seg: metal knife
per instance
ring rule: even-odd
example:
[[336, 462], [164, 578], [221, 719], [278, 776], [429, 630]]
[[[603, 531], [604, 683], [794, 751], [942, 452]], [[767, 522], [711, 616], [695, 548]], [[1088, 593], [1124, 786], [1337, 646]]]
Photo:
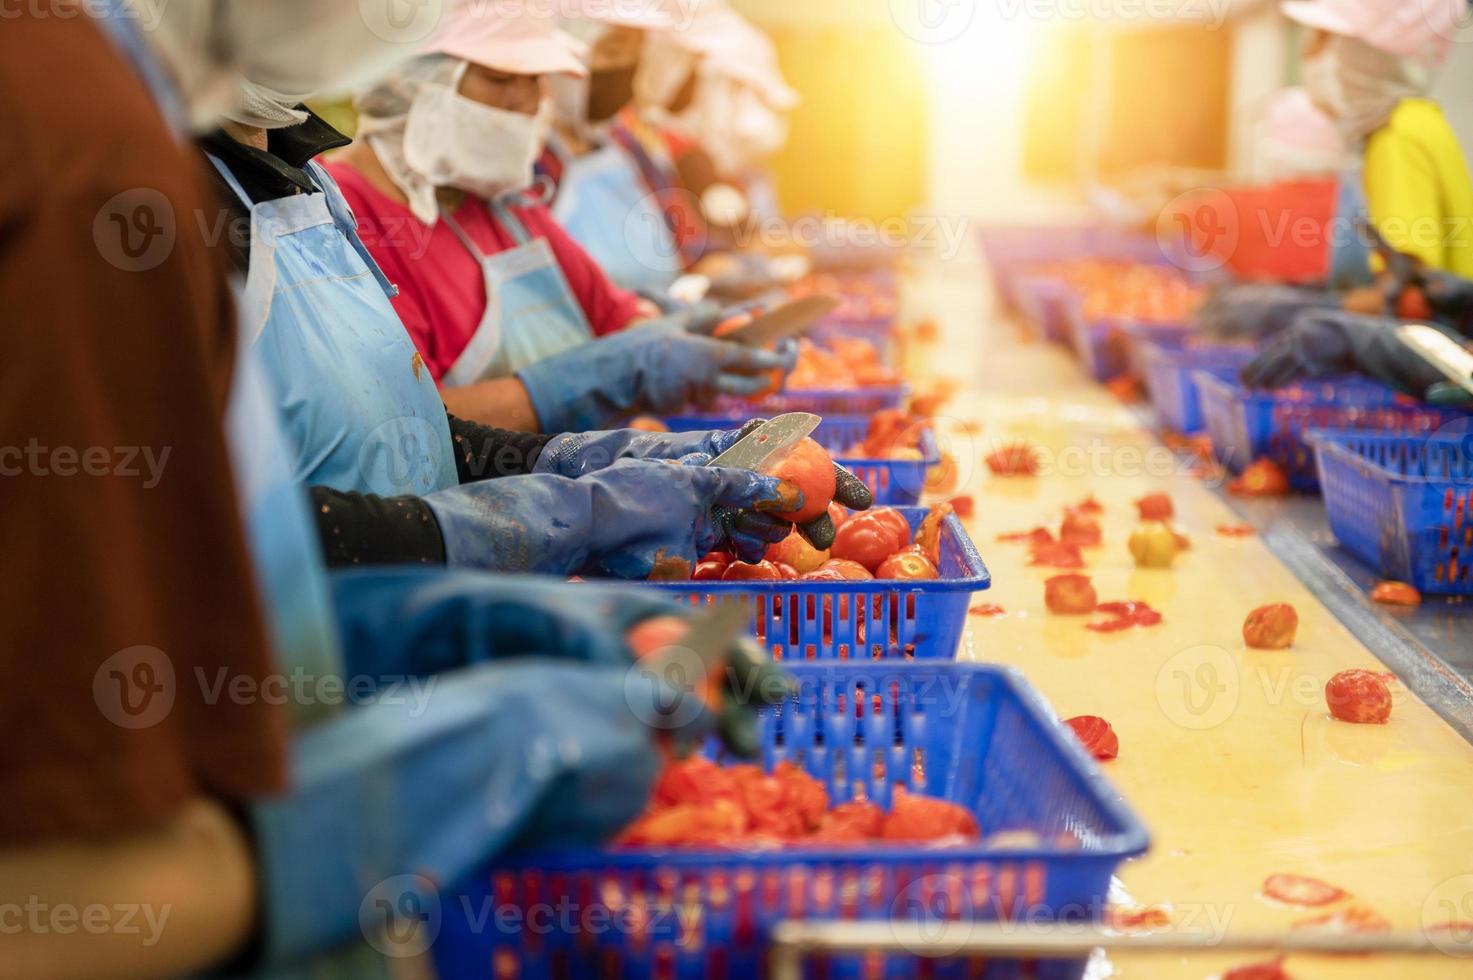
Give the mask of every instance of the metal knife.
[[748, 324], [724, 335], [721, 339], [731, 342], [754, 347], [765, 347], [787, 338], [799, 336], [820, 319], [836, 310], [840, 304], [839, 298], [829, 295], [812, 295], [789, 303], [770, 313], [758, 317]]
[[1406, 323], [1397, 327], [1398, 338], [1425, 361], [1445, 375], [1450, 380], [1469, 392], [1473, 394], [1473, 354], [1450, 337], [1434, 327], [1420, 323]]
[[808, 413], [787, 413], [766, 422], [711, 461], [708, 465], [738, 468], [765, 474], [783, 460], [800, 442], [814, 431], [822, 420], [819, 416]]

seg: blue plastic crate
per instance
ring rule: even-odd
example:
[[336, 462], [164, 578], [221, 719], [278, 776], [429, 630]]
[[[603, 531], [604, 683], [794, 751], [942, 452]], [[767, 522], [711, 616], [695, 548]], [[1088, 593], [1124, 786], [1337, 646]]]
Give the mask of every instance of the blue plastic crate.
[[1331, 528], [1342, 545], [1390, 579], [1407, 582], [1427, 594], [1473, 595], [1473, 444], [1472, 429], [1464, 427], [1462, 432], [1417, 436], [1351, 431], [1314, 431], [1308, 437], [1316, 449], [1320, 481]]
[[1069, 306], [1068, 322], [1070, 341], [1086, 373], [1098, 381], [1106, 381], [1130, 372], [1132, 368], [1130, 353], [1132, 337], [1177, 338], [1187, 335], [1190, 329], [1186, 323], [1149, 323], [1125, 317], [1113, 317], [1088, 319], [1083, 316], [1080, 306], [1077, 302]]
[[[759, 726], [764, 767], [787, 759], [825, 783], [833, 803], [865, 797], [888, 809], [895, 784], [960, 803], [974, 812], [984, 833], [1032, 831], [1038, 844], [931, 848], [903, 844], [759, 851], [586, 849], [528, 854], [508, 860], [449, 890], [433, 955], [441, 976], [456, 978], [594, 976], [753, 980], [765, 973], [765, 946], [773, 926], [784, 919], [847, 920], [1075, 921], [1099, 917], [1118, 864], [1148, 850], [1148, 831], [1038, 694], [1012, 669], [972, 664], [810, 664], [791, 667], [800, 689], [791, 701], [761, 712]], [[807, 962], [809, 977], [915, 977], [921, 968], [915, 959], [840, 957]], [[1036, 963], [986, 963], [988, 977], [1079, 977], [1084, 961]], [[924, 968], [936, 977], [981, 976], [980, 963], [934, 962]], [[572, 908], [545, 929], [524, 929], [533, 908]]]
[[1205, 421], [1217, 457], [1235, 473], [1259, 458], [1269, 458], [1283, 468], [1294, 489], [1313, 493], [1319, 486], [1314, 453], [1303, 437], [1307, 431], [1318, 428], [1380, 431], [1412, 435], [1431, 432], [1466, 413], [1414, 403], [1386, 386], [1357, 376], [1295, 385], [1273, 391], [1250, 390], [1235, 381], [1197, 370], [1195, 374]]
[[[973, 593], [991, 587], [990, 572], [956, 515], [949, 515], [942, 524], [938, 580], [778, 581], [692, 581], [648, 582], [646, 586], [672, 593], [697, 606], [726, 601], [749, 601], [753, 611], [752, 633], [767, 646], [774, 658], [792, 662], [808, 660], [950, 659], [955, 656]], [[928, 512], [926, 507], [899, 507], [915, 531]]]
[[1137, 334], [1133, 339], [1133, 347], [1140, 352], [1141, 374], [1150, 397], [1164, 426], [1173, 431], [1190, 434], [1201, 431], [1205, 425], [1198, 388], [1192, 372], [1200, 370], [1228, 380], [1236, 378], [1238, 371], [1253, 358], [1251, 347], [1216, 345], [1185, 337], [1157, 338]]
[[[850, 452], [851, 448], [864, 441], [871, 417], [830, 415], [825, 417], [812, 436], [835, 460], [855, 474], [874, 493], [876, 505], [901, 506], [915, 505], [920, 500], [929, 468], [940, 462], [941, 455], [934, 433], [928, 428], [922, 431], [919, 440], [920, 460], [895, 460], [867, 458]], [[727, 427], [731, 420], [715, 416], [679, 416], [663, 419], [664, 423], [675, 433]]]
[[1063, 280], [1035, 275], [1024, 275], [1018, 278], [1016, 290], [1018, 311], [1037, 339], [1052, 343], [1069, 343], [1070, 307], [1079, 303], [1075, 293]]

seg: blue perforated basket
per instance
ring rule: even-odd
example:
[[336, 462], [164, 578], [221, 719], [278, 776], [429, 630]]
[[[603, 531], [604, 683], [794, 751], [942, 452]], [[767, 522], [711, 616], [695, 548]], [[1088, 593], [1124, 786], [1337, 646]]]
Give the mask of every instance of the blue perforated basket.
[[[940, 462], [940, 453], [934, 434], [926, 428], [919, 437], [920, 460], [874, 459], [855, 454], [850, 451], [864, 440], [870, 420], [868, 416], [850, 416], [830, 415], [825, 417], [812, 436], [839, 463], [852, 472], [867, 485], [874, 495], [876, 505], [887, 506], [915, 505], [920, 499], [929, 468]], [[664, 419], [665, 424], [674, 432], [697, 431], [730, 426], [730, 420], [712, 416], [679, 416]]]
[[1067, 317], [1070, 341], [1086, 373], [1098, 381], [1106, 381], [1131, 371], [1130, 347], [1132, 336], [1154, 339], [1184, 337], [1190, 328], [1184, 323], [1148, 323], [1124, 317], [1086, 318], [1078, 301], [1067, 306]]
[[1430, 432], [1467, 413], [1414, 403], [1384, 385], [1355, 377], [1300, 384], [1272, 391], [1249, 390], [1235, 381], [1200, 371], [1195, 372], [1205, 421], [1217, 457], [1235, 472], [1261, 457], [1271, 459], [1285, 470], [1294, 489], [1313, 492], [1319, 485], [1313, 450], [1304, 439], [1305, 432], [1317, 428], [1379, 431], [1411, 435]]
[[1351, 431], [1314, 431], [1308, 437], [1316, 449], [1319, 475], [1330, 526], [1341, 544], [1390, 579], [1406, 582], [1429, 594], [1473, 595], [1473, 438], [1466, 427], [1462, 432], [1417, 436]]
[[[683, 980], [753, 980], [765, 973], [765, 949], [772, 927], [781, 920], [1076, 921], [1100, 917], [1114, 870], [1149, 847], [1147, 831], [1039, 695], [1012, 669], [973, 664], [794, 665], [799, 694], [759, 715], [763, 765], [789, 760], [825, 783], [833, 803], [865, 797], [888, 809], [895, 784], [963, 804], [975, 814], [985, 835], [1018, 830], [1036, 835], [1033, 843], [930, 848], [898, 843], [757, 851], [585, 849], [523, 855], [446, 891], [441, 929], [432, 952], [441, 976], [458, 978], [661, 977]], [[808, 960], [810, 977], [983, 976], [983, 964], [875, 957]], [[1008, 963], [986, 963], [988, 977], [1078, 977], [1084, 962]], [[567, 909], [566, 915], [537, 917], [548, 909]]]
[[1140, 352], [1141, 376], [1164, 427], [1182, 433], [1200, 432], [1205, 425], [1198, 388], [1192, 372], [1202, 370], [1230, 381], [1253, 358], [1252, 348], [1210, 344], [1186, 337], [1158, 338], [1136, 335], [1133, 339], [1133, 347]]
[[[679, 595], [693, 605], [739, 600], [749, 601], [753, 609], [753, 635], [766, 644], [774, 658], [789, 661], [905, 658], [946, 660], [955, 656], [973, 593], [990, 587], [990, 573], [958, 518], [951, 514], [942, 523], [938, 580], [778, 581], [694, 581], [650, 582], [645, 585]], [[926, 516], [926, 507], [899, 507], [915, 530]]]
[[1037, 275], [1023, 275], [1018, 277], [1015, 290], [1017, 310], [1038, 340], [1054, 343], [1070, 343], [1070, 307], [1078, 303], [1074, 290], [1061, 280]]

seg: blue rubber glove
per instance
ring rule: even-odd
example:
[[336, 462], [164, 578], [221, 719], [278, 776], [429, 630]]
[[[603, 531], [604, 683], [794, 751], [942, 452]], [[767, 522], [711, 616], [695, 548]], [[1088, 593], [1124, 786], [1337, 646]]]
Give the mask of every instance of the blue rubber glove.
[[[531, 659], [507, 663], [481, 664], [439, 677], [427, 703], [388, 697], [352, 708], [298, 736], [291, 746], [289, 794], [257, 805], [251, 812], [262, 891], [262, 969], [300, 961], [316, 952], [364, 937], [360, 929], [385, 925], [385, 916], [433, 908], [432, 882], [445, 887], [479, 871], [510, 846], [598, 845], [627, 824], [644, 808], [662, 760], [650, 723], [670, 703], [683, 703], [678, 693], [630, 681], [629, 668]], [[695, 734], [714, 728], [715, 719], [697, 709], [684, 731]]]
[[1301, 312], [1317, 310], [1339, 310], [1340, 295], [1327, 291], [1289, 286], [1246, 284], [1217, 289], [1197, 313], [1196, 318], [1204, 335], [1212, 339], [1225, 340], [1262, 339], [1278, 333], [1287, 327]]
[[1301, 314], [1285, 331], [1271, 341], [1241, 372], [1243, 383], [1256, 388], [1279, 388], [1301, 380], [1322, 378], [1351, 373], [1366, 375], [1415, 398], [1447, 404], [1455, 396], [1445, 376], [1401, 341], [1394, 331], [1400, 321], [1339, 311], [1320, 311]]
[[790, 525], [767, 514], [801, 507], [802, 492], [790, 483], [744, 470], [628, 459], [576, 480], [550, 475], [517, 476], [453, 487], [424, 497], [440, 525], [449, 566], [507, 572], [574, 573], [629, 579], [688, 578], [700, 556], [728, 540], [740, 556], [756, 562], [766, 547], [790, 533]]
[[637, 413], [672, 414], [690, 405], [708, 404], [719, 394], [746, 396], [758, 394], [772, 385], [771, 372], [792, 370], [795, 355], [737, 345], [687, 332], [688, 316], [682, 314], [645, 323], [573, 348], [523, 368], [517, 373], [528, 392], [543, 431], [558, 432], [584, 431], [604, 427], [613, 420]]
[[[533, 470], [576, 478], [600, 470], [614, 460], [628, 458], [653, 459], [685, 459], [700, 465], [723, 452], [767, 420], [754, 418], [738, 430], [677, 433], [652, 433], [634, 430], [564, 434], [556, 437], [545, 446]], [[836, 484], [835, 501], [852, 510], [866, 510], [873, 504], [873, 495], [867, 486], [851, 472], [835, 463]], [[826, 550], [832, 545], [836, 531], [829, 516], [825, 514], [797, 527], [818, 550]]]

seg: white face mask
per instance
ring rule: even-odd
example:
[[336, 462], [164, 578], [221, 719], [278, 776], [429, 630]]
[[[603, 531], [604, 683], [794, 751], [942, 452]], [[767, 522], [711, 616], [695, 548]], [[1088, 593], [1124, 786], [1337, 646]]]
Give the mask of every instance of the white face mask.
[[533, 164], [542, 150], [552, 115], [552, 101], [544, 97], [536, 116], [499, 109], [463, 97], [449, 85], [428, 85], [417, 95], [409, 111], [403, 141], [405, 162], [434, 186], [454, 188], [487, 200], [531, 185], [533, 177]]

